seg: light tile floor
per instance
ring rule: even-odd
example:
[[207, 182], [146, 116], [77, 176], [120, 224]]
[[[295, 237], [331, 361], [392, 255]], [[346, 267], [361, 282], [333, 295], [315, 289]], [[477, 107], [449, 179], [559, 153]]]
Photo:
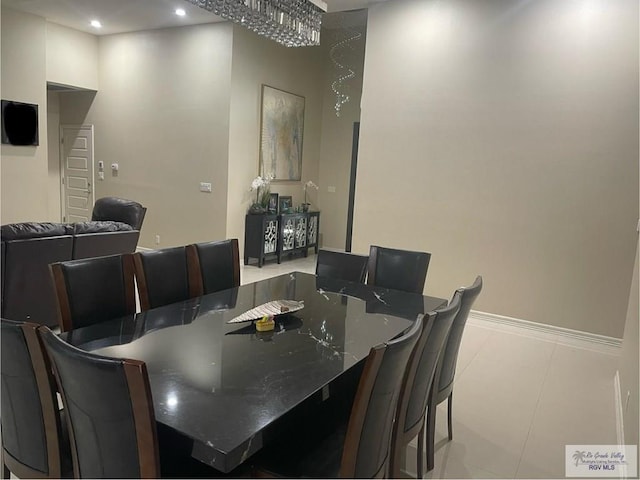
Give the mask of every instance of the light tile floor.
[[[616, 444], [616, 424], [614, 400], [614, 378], [618, 364], [615, 349], [607, 353], [584, 346], [570, 346], [553, 335], [532, 335], [523, 329], [470, 321], [465, 329], [458, 361], [454, 396], [453, 419], [454, 440], [448, 443], [446, 427], [446, 401], [438, 407], [437, 419], [435, 468], [424, 478], [565, 478], [565, 444]], [[313, 273], [315, 269], [315, 255], [309, 257], [267, 264], [261, 268], [243, 265], [241, 275], [242, 284], [297, 270]], [[407, 454], [407, 471], [415, 473], [415, 439]]]

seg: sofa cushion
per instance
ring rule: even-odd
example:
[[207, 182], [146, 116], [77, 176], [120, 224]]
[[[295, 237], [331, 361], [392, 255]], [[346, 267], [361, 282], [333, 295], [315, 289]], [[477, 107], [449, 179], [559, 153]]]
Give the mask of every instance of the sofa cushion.
[[3, 241], [17, 240], [58, 236], [73, 234], [73, 226], [68, 224], [44, 222], [25, 222], [3, 225], [0, 228], [0, 234]]
[[87, 222], [80, 222], [73, 224], [73, 233], [77, 235], [108, 232], [129, 231], [133, 230], [132, 226], [126, 223], [114, 221], [89, 221]]

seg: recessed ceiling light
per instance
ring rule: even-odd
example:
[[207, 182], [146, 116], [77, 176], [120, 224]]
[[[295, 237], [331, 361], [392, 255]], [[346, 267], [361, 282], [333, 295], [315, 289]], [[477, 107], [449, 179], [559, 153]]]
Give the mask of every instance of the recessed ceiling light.
[[97, 28], [101, 28], [102, 26], [101, 22], [97, 20], [92, 20], [90, 23], [92, 27]]
[[179, 8], [175, 10], [175, 14], [179, 16], [185, 16], [186, 14], [185, 10], [181, 8]]

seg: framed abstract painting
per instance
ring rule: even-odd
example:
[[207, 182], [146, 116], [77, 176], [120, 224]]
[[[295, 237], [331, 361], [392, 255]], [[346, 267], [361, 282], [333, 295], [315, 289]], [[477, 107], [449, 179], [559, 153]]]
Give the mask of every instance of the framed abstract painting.
[[301, 181], [305, 101], [304, 97], [283, 91], [266, 85], [262, 85], [261, 131], [260, 146], [260, 174], [265, 178], [269, 178], [273, 181]]

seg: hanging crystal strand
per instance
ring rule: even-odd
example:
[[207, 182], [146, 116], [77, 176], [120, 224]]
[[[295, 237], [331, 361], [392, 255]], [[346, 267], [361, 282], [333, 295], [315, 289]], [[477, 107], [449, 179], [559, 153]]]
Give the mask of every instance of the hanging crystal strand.
[[336, 101], [334, 107], [337, 117], [341, 117], [341, 112], [342, 106], [350, 100], [347, 90], [348, 86], [346, 82], [355, 77], [355, 71], [346, 65], [348, 59], [346, 53], [353, 50], [353, 44], [361, 38], [362, 34], [358, 31], [345, 25], [344, 16], [342, 16], [340, 21], [342, 26], [342, 31], [345, 35], [342, 40], [338, 41], [331, 47], [329, 55], [336, 72], [336, 78], [332, 83], [331, 87], [336, 96]]

